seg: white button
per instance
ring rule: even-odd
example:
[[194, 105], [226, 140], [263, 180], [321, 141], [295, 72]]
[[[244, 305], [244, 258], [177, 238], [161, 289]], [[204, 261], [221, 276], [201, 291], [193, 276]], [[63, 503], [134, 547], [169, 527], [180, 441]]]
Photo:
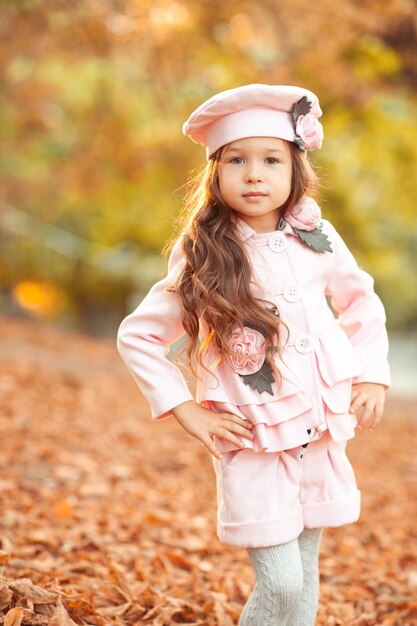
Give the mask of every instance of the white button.
[[281, 252], [286, 249], [287, 245], [287, 243], [286, 236], [278, 232], [276, 233], [275, 233], [269, 238], [268, 245], [272, 251], [277, 252]]
[[312, 338], [308, 335], [304, 334], [300, 334], [296, 339], [294, 344], [297, 351], [301, 353], [306, 353], [310, 352], [313, 348], [313, 343]]
[[283, 293], [285, 299], [290, 302], [295, 302], [299, 300], [301, 296], [301, 292], [300, 288], [295, 285], [289, 285], [284, 288]]

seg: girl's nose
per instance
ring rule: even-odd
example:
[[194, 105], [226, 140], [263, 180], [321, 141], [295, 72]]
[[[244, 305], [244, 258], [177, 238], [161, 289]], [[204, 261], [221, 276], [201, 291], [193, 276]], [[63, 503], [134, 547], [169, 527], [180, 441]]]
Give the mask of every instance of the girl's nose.
[[263, 179], [261, 173], [259, 169], [256, 165], [251, 165], [253, 166], [248, 167], [245, 178], [247, 182], [259, 182]]

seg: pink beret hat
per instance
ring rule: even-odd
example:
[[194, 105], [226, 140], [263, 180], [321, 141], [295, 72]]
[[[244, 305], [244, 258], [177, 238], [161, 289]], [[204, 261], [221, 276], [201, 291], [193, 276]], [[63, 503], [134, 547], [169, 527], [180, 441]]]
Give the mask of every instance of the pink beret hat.
[[303, 151], [321, 148], [323, 137], [323, 128], [318, 119], [322, 114], [317, 95], [303, 87], [283, 85], [251, 84], [223, 91], [213, 96], [198, 107], [183, 125], [183, 133], [194, 141], [206, 147], [207, 160], [221, 146], [243, 138], [252, 137], [275, 137], [294, 142]]

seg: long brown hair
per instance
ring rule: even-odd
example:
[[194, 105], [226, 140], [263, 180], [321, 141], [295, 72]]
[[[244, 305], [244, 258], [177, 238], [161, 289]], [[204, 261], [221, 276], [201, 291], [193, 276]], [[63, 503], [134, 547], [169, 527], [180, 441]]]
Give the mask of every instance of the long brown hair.
[[[222, 146], [210, 159], [203, 171], [190, 180], [183, 208], [178, 219], [181, 230], [181, 242], [185, 263], [174, 284], [165, 289], [177, 295], [182, 312], [182, 324], [188, 336], [186, 365], [190, 367], [194, 375], [193, 359], [197, 354], [197, 362], [207, 371], [212, 371], [225, 355], [235, 355], [228, 345], [233, 328], [249, 325], [259, 330], [265, 339], [266, 358], [280, 382], [281, 376], [272, 356], [274, 349], [282, 357], [281, 340], [282, 327], [289, 329], [279, 316], [279, 312], [272, 313], [264, 304], [275, 305], [271, 302], [253, 297], [250, 288], [252, 277], [250, 262], [231, 218], [233, 210], [223, 201], [219, 186], [218, 173], [221, 156], [226, 146]], [[279, 216], [283, 216], [305, 196], [314, 194], [319, 186], [319, 180], [305, 153], [301, 153], [295, 142], [288, 142], [290, 147], [292, 168], [291, 190], [288, 199], [280, 208]], [[199, 320], [203, 323], [205, 332], [199, 342]], [[210, 365], [204, 357], [210, 352], [216, 356]], [[168, 242], [164, 252], [169, 251], [174, 242]]]

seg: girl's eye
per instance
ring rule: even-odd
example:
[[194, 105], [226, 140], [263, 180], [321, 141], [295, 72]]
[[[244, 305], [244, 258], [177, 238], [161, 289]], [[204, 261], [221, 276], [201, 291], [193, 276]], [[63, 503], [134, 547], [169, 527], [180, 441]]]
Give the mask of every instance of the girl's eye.
[[235, 157], [230, 160], [230, 163], [234, 163], [239, 164], [243, 162], [243, 158], [239, 157]]
[[266, 160], [266, 161], [268, 164], [272, 164], [279, 163], [279, 162], [276, 158], [272, 157], [268, 157]]

